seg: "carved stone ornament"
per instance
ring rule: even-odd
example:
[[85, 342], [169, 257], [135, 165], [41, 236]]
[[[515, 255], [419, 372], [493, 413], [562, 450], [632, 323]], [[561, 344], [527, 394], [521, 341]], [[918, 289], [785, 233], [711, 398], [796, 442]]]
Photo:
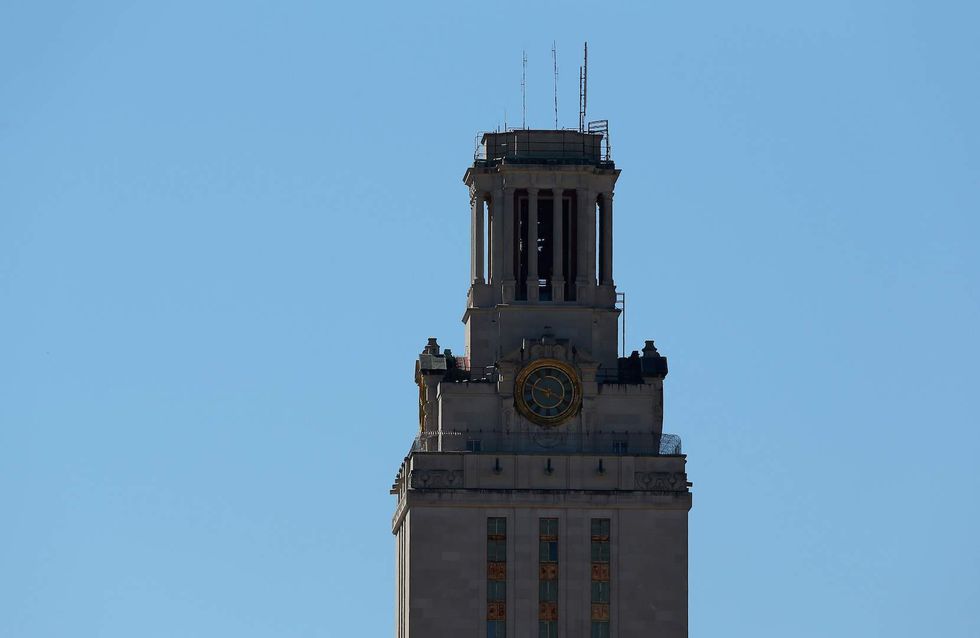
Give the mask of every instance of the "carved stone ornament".
[[569, 360], [567, 346], [563, 343], [542, 343], [538, 342], [531, 345], [528, 358], [532, 360], [542, 358], [549, 358], [564, 361]]
[[463, 470], [414, 470], [411, 472], [410, 483], [411, 488], [418, 489], [463, 488]]
[[568, 438], [567, 432], [551, 428], [536, 428], [530, 432], [530, 438], [534, 443], [543, 448], [549, 449], [565, 443]]
[[651, 472], [635, 472], [635, 488], [641, 490], [660, 491], [683, 492], [687, 492], [687, 477], [685, 473], [675, 472], [669, 472], [653, 471]]

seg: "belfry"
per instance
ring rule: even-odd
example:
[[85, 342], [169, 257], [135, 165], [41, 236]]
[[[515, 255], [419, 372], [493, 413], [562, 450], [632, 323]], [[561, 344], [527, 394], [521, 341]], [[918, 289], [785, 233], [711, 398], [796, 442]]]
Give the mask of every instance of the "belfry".
[[619, 352], [621, 308], [613, 277], [613, 191], [620, 172], [612, 161], [605, 121], [575, 130], [515, 130], [485, 134], [464, 179], [471, 199], [471, 281], [464, 313], [465, 351], [457, 356], [430, 337], [414, 365], [419, 394], [419, 431], [391, 489], [398, 501], [392, 523], [397, 549], [396, 638], [592, 638], [687, 637], [688, 514], [692, 503], [679, 437], [663, 433], [663, 387], [668, 362], [650, 341], [633, 353]]

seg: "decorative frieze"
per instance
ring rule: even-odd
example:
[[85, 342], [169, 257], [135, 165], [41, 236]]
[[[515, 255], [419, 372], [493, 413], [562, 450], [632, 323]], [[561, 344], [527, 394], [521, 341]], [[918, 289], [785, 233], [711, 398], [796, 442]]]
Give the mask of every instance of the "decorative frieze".
[[416, 489], [428, 489], [463, 488], [463, 470], [420, 470], [416, 469], [411, 471], [410, 484], [411, 488]]
[[648, 472], [635, 472], [635, 488], [639, 490], [679, 492], [687, 492], [687, 473], [677, 472], [650, 471]]

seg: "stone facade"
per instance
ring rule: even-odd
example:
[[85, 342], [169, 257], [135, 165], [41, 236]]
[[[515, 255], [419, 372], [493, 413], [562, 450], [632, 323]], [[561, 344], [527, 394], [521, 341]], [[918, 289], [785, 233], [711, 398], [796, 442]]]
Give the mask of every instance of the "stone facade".
[[[398, 500], [392, 524], [397, 546], [396, 638], [518, 637], [557, 636], [561, 638], [687, 636], [687, 517], [692, 497], [678, 438], [663, 433], [663, 384], [668, 365], [650, 341], [627, 357], [618, 352], [620, 316], [612, 274], [612, 190], [619, 175], [597, 135], [567, 131], [522, 131], [484, 136], [485, 156], [478, 158], [463, 178], [471, 192], [472, 281], [464, 314], [466, 353], [458, 358], [431, 338], [417, 360], [415, 378], [419, 388], [419, 433], [391, 488]], [[566, 392], [553, 378], [527, 385], [520, 372], [545, 364], [572, 371], [567, 391], [575, 394], [574, 412], [552, 424], [520, 402], [547, 403], [554, 394]]]

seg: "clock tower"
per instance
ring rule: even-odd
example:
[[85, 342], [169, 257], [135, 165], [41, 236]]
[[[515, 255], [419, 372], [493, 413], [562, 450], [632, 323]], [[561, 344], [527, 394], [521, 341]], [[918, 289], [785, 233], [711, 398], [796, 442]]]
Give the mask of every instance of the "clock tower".
[[589, 131], [525, 129], [483, 134], [474, 162], [463, 175], [471, 201], [471, 280], [464, 314], [465, 350], [458, 356], [430, 337], [414, 365], [419, 394], [419, 431], [391, 489], [398, 501], [392, 523], [397, 549], [396, 638], [618, 638], [687, 636], [687, 521], [692, 502], [679, 437], [663, 433], [663, 387], [668, 362], [650, 341], [633, 353], [619, 352], [621, 311], [613, 277], [613, 190], [620, 173], [611, 158], [606, 122], [590, 124]]

